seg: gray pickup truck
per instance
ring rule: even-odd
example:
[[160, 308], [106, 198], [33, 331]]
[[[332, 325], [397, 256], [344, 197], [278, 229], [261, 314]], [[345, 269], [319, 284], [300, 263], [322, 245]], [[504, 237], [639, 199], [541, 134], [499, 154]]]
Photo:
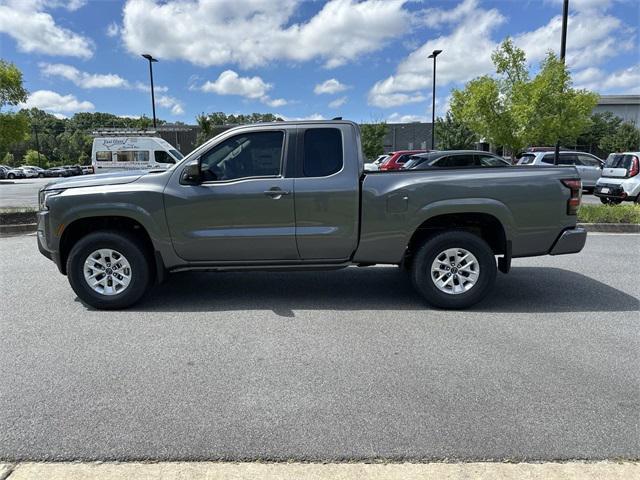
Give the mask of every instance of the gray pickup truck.
[[129, 171], [71, 179], [48, 184], [40, 191], [37, 238], [40, 253], [54, 261], [79, 298], [88, 305], [102, 309], [124, 308], [137, 302], [153, 283], [162, 282], [167, 273], [186, 270], [335, 269], [355, 265], [396, 264], [409, 271], [415, 288], [431, 305], [442, 308], [465, 308], [485, 298], [495, 281], [497, 269], [507, 274], [513, 257], [577, 253], [584, 247], [586, 230], [576, 227], [576, 214], [581, 198], [580, 179], [574, 167], [518, 167], [444, 168], [424, 171], [365, 172], [358, 125], [347, 121], [310, 121], [249, 125], [228, 130], [201, 146], [167, 171]]

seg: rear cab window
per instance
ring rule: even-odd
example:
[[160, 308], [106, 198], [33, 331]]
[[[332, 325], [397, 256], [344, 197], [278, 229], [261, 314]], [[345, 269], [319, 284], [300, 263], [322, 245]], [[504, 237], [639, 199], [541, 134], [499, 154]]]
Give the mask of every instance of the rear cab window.
[[339, 128], [310, 128], [305, 130], [304, 135], [304, 143], [302, 171], [304, 177], [324, 177], [332, 175], [342, 170], [343, 164], [343, 147], [342, 134]]

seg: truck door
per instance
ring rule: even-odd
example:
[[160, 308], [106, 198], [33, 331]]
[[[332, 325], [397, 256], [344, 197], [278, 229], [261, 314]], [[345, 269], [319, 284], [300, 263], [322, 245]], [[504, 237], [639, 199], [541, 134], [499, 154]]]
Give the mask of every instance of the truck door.
[[356, 248], [359, 234], [359, 178], [360, 174], [358, 145], [354, 128], [349, 124], [333, 124], [327, 125], [298, 126], [297, 141], [296, 170], [294, 184], [296, 220], [296, 241], [301, 260], [348, 260]]
[[199, 185], [184, 185], [180, 183], [180, 173], [187, 165], [180, 165], [165, 189], [165, 210], [174, 248], [181, 258], [193, 261], [228, 262], [298, 260], [295, 233], [293, 178], [285, 178], [284, 172], [288, 138], [285, 128], [261, 128], [238, 133], [229, 137], [202, 154], [203, 182]]

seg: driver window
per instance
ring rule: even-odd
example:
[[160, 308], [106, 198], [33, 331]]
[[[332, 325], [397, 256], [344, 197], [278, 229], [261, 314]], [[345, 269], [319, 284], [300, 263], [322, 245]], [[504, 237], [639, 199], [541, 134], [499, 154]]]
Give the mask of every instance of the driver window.
[[250, 177], [280, 176], [284, 135], [283, 131], [265, 131], [240, 134], [230, 138], [215, 147], [204, 155], [202, 159], [202, 172], [204, 181], [225, 181]]

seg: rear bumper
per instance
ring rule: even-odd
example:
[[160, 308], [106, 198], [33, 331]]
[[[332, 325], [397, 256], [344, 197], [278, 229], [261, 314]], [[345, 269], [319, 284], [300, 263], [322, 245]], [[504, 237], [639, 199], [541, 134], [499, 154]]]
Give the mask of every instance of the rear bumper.
[[576, 253], [580, 252], [583, 248], [585, 244], [587, 236], [587, 231], [583, 228], [578, 227], [565, 230], [561, 233], [548, 254], [552, 255], [556, 255]]

